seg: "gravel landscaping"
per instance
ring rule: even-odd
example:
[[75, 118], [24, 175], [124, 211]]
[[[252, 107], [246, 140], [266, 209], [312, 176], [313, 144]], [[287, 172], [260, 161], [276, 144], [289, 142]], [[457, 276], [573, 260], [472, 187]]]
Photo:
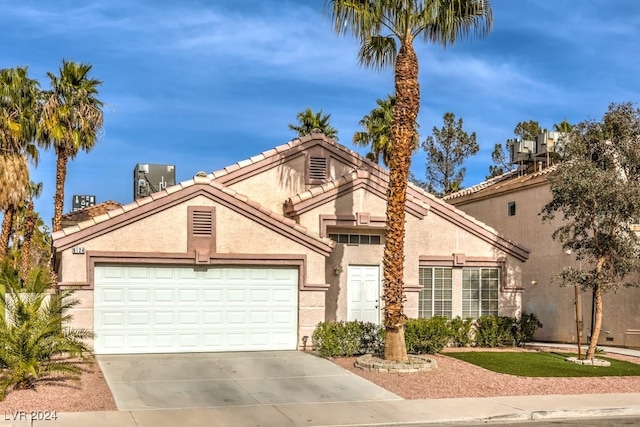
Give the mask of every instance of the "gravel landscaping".
[[38, 384], [35, 390], [9, 390], [4, 401], [0, 401], [0, 412], [6, 417], [19, 411], [68, 412], [103, 411], [117, 410], [114, 399], [97, 362], [84, 365], [80, 383], [68, 380], [57, 384]]
[[[446, 356], [447, 351], [475, 351], [466, 347], [465, 349], [445, 349], [441, 355], [428, 355], [437, 362], [437, 370], [407, 374], [381, 373], [370, 372], [354, 367], [355, 357], [331, 359], [334, 363], [406, 399], [424, 399], [534, 395], [568, 394], [633, 393], [640, 393], [640, 377], [603, 377], [581, 378], [536, 378], [520, 377], [492, 372], [471, 364]], [[640, 364], [640, 358], [610, 354], [605, 357], [624, 360]], [[505, 351], [501, 349], [493, 350], [479, 347], [478, 351]], [[535, 349], [525, 350], [515, 349], [517, 351], [538, 351]], [[549, 351], [554, 349], [544, 348]]]
[[[474, 351], [474, 349], [445, 349], [441, 355], [428, 355], [437, 362], [437, 368], [431, 371], [403, 374], [371, 372], [354, 367], [355, 357], [330, 359], [336, 364], [406, 399], [424, 399], [529, 395], [619, 393], [640, 393], [640, 377], [553, 378], [527, 378], [495, 373], [447, 356], [447, 352], [456, 351]], [[114, 400], [97, 363], [85, 366], [80, 385], [70, 380], [62, 384], [41, 384], [34, 390], [10, 390], [4, 401], [0, 402], [0, 412], [7, 414], [17, 411], [50, 411], [65, 412], [104, 411], [117, 410]], [[640, 364], [640, 358], [610, 354], [605, 356]], [[505, 351], [482, 348], [477, 350], [486, 351]], [[535, 349], [523, 350], [516, 351], [536, 351]], [[548, 352], [554, 349], [544, 348]]]

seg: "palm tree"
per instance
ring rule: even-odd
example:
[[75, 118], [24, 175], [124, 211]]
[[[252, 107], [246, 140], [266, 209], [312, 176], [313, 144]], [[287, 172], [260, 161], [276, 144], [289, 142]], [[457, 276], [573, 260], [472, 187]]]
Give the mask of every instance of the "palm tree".
[[39, 267], [31, 271], [26, 282], [21, 281], [18, 272], [5, 261], [0, 263], [0, 285], [4, 290], [0, 295], [0, 303], [5, 315], [0, 316], [0, 365], [0, 401], [3, 400], [9, 387], [16, 389], [34, 389], [39, 382], [60, 382], [66, 378], [79, 380], [81, 372], [78, 362], [92, 357], [92, 351], [86, 340], [92, 337], [92, 332], [82, 329], [72, 329], [65, 325], [72, 321], [68, 311], [80, 303], [73, 295], [74, 290], [69, 289], [50, 294], [51, 279], [46, 269]]
[[29, 195], [23, 215], [23, 235], [20, 265], [20, 277], [26, 282], [28, 273], [31, 267], [31, 242], [36, 225], [38, 215], [34, 210], [34, 200], [40, 196], [42, 192], [43, 186], [42, 182], [38, 183], [31, 181], [29, 187]]
[[[371, 146], [371, 151], [365, 156], [378, 164], [380, 160], [388, 167], [390, 156], [392, 150], [391, 143], [391, 127], [393, 116], [393, 107], [395, 104], [395, 95], [389, 95], [384, 99], [376, 99], [377, 106], [358, 123], [366, 130], [356, 132], [353, 137], [353, 143], [357, 146]], [[414, 143], [414, 150], [418, 148], [417, 123], [416, 125], [416, 137]]]
[[288, 126], [289, 128], [297, 133], [299, 137], [316, 132], [324, 133], [328, 137], [338, 141], [338, 130], [332, 127], [329, 122], [331, 114], [323, 115], [321, 110], [315, 114], [310, 107], [305, 109], [305, 110], [297, 114], [298, 125], [290, 124]]
[[56, 172], [56, 186], [54, 198], [54, 215], [52, 227], [54, 232], [62, 229], [61, 220], [64, 204], [64, 188], [66, 177], [68, 160], [74, 158], [81, 149], [88, 153], [97, 143], [99, 133], [103, 125], [103, 115], [102, 108], [104, 104], [97, 98], [98, 92], [98, 86], [103, 83], [99, 80], [89, 77], [92, 65], [63, 60], [57, 76], [52, 73], [47, 73], [51, 84], [51, 89], [46, 92], [43, 114], [39, 137], [47, 147], [53, 145], [57, 157]]
[[404, 361], [408, 360], [404, 338], [404, 326], [406, 318], [403, 308], [404, 295], [403, 287], [404, 237], [404, 209], [413, 142], [416, 136], [415, 126], [420, 104], [420, 90], [418, 80], [418, 60], [413, 44], [415, 38], [420, 37], [429, 42], [440, 43], [445, 47], [454, 43], [459, 36], [467, 36], [472, 29], [480, 37], [487, 35], [492, 27], [492, 11], [489, 0], [327, 0], [331, 6], [335, 32], [339, 34], [353, 34], [361, 43], [359, 58], [362, 65], [380, 69], [394, 66], [396, 104], [393, 109], [393, 118], [391, 131], [392, 151], [389, 161], [390, 171], [386, 213], [387, 221], [383, 262], [384, 270], [384, 323], [386, 331], [385, 360]]
[[572, 131], [574, 126], [568, 122], [566, 118], [561, 122], [553, 125], [555, 131], [560, 132], [568, 133]]
[[0, 236], [0, 258], [4, 257], [7, 253], [15, 211], [23, 203], [27, 196], [29, 182], [28, 159], [37, 165], [38, 158], [38, 151], [35, 143], [36, 129], [39, 111], [39, 99], [40, 93], [38, 81], [29, 78], [27, 66], [0, 70], [0, 210], [5, 211]]

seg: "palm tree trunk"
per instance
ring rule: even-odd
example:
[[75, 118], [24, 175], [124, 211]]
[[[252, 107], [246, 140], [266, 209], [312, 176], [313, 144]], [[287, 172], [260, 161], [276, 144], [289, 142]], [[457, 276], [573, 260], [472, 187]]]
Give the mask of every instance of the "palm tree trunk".
[[27, 207], [25, 215], [23, 244], [21, 253], [20, 276], [23, 281], [23, 283], [27, 281], [29, 270], [30, 272], [31, 258], [31, 242], [36, 222], [36, 216], [33, 210], [34, 206], [32, 201], [30, 201]]
[[418, 62], [411, 40], [404, 40], [396, 59], [395, 78], [396, 102], [393, 110], [392, 135], [392, 151], [390, 161], [390, 173], [386, 213], [387, 218], [383, 264], [384, 270], [384, 324], [386, 331], [384, 359], [400, 362], [408, 361], [404, 333], [406, 316], [403, 309], [405, 299], [403, 274], [404, 267], [405, 201], [415, 128], [419, 107], [420, 93], [418, 79]]
[[64, 188], [66, 177], [68, 156], [64, 150], [59, 150], [57, 153], [56, 176], [56, 189], [54, 197], [54, 214], [52, 226], [54, 232], [58, 231], [62, 229], [62, 221], [61, 219], [63, 211], [64, 201]]
[[9, 242], [11, 234], [15, 210], [13, 206], [9, 206], [5, 211], [0, 236], [0, 259], [4, 258], [7, 255], [9, 247]]

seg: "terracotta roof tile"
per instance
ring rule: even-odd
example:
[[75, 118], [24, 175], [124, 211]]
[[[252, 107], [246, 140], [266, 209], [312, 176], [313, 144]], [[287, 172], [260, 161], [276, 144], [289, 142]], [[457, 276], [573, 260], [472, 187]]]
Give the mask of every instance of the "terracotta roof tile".
[[136, 201], [129, 203], [122, 206], [123, 212], [127, 212], [134, 209], [138, 207], [138, 205]]
[[165, 197], [169, 194], [197, 184], [206, 184], [220, 190], [245, 204], [249, 207], [255, 209], [279, 222], [331, 247], [335, 247], [335, 243], [331, 240], [310, 232], [304, 227], [298, 224], [293, 220], [266, 207], [244, 195], [234, 190], [214, 181], [215, 174], [203, 175], [205, 174], [197, 174], [193, 179], [185, 181], [144, 198], [139, 199], [131, 203], [118, 207], [109, 213], [105, 213], [72, 226], [66, 228], [53, 234], [54, 239], [59, 239], [110, 219], [124, 213], [145, 205], [154, 201]]
[[228, 173], [232, 172], [239, 169], [240, 169], [240, 167], [238, 163], [234, 164], [233, 164], [226, 167], [223, 169]]
[[105, 213], [111, 210], [119, 208], [121, 206], [120, 203], [113, 201], [107, 201], [75, 211], [64, 214], [62, 218], [63, 223], [76, 222], [80, 222], [88, 219]]
[[108, 211], [107, 214], [111, 217], [113, 217], [124, 213], [124, 209], [122, 207], [118, 207], [118, 208]]
[[518, 183], [524, 183], [530, 180], [551, 173], [558, 167], [554, 165], [536, 172], [523, 174], [517, 170], [511, 171], [497, 177], [484, 181], [473, 186], [448, 195], [443, 198], [445, 200], [450, 200], [477, 193], [488, 188], [498, 188], [502, 186], [515, 184]]
[[239, 168], [241, 168], [252, 164], [254, 162], [250, 159], [246, 159], [239, 161], [237, 164]]
[[149, 196], [154, 200], [156, 200], [167, 196], [168, 194], [169, 193], [165, 190], [154, 193], [153, 193]]
[[183, 188], [179, 185], [173, 185], [168, 187], [164, 190], [168, 193], [166, 194], [171, 194], [176, 192], [182, 189]]

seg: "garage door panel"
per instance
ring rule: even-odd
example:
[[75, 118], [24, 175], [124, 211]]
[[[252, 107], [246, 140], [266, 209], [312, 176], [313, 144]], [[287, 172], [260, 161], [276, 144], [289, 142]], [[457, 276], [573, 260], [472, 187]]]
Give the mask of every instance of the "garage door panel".
[[199, 293], [201, 292], [197, 289], [179, 289], [178, 292], [178, 298], [180, 302], [198, 302], [200, 297]]
[[231, 267], [196, 270], [191, 267], [162, 267], [98, 266], [95, 272], [95, 351], [99, 354], [161, 352], [270, 350], [295, 349], [297, 341], [297, 321], [298, 273], [296, 268]]

